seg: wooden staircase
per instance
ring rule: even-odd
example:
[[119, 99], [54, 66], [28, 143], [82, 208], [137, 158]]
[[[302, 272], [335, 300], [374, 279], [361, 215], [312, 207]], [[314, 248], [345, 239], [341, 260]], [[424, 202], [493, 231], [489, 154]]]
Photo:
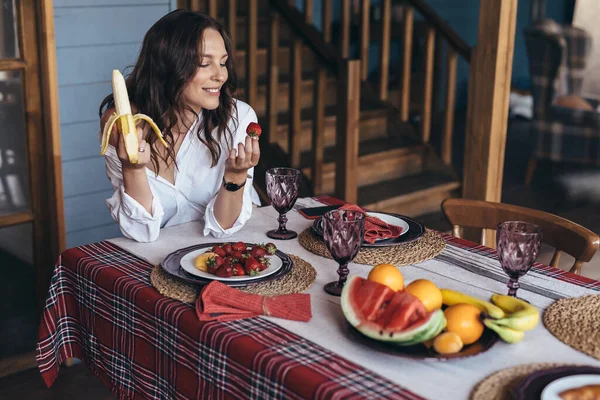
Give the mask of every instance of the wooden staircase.
[[[301, 196], [324, 194], [336, 195], [336, 163], [340, 161], [340, 152], [337, 143], [337, 120], [340, 116], [340, 103], [337, 96], [340, 77], [330, 71], [325, 81], [325, 94], [322, 99], [324, 111], [323, 129], [320, 133], [323, 146], [319, 188], [315, 188], [313, 174], [316, 152], [314, 122], [316, 113], [315, 78], [323, 64], [313, 46], [298, 34], [298, 29], [288, 28], [286, 15], [293, 15], [292, 11], [281, 12], [282, 7], [292, 8], [287, 1], [267, 0], [256, 1], [250, 0], [238, 5], [230, 1], [215, 2], [216, 16], [227, 26], [232, 19], [229, 9], [232, 3], [237, 10], [236, 29], [236, 70], [239, 78], [237, 97], [247, 101], [247, 83], [253, 80], [256, 84], [256, 99], [251, 103], [264, 130], [268, 125], [269, 72], [273, 73], [269, 58], [271, 19], [274, 14], [278, 19], [278, 38], [276, 74], [278, 78], [273, 101], [277, 104], [276, 128], [268, 134], [268, 143], [262, 141], [261, 164], [255, 168], [255, 184], [264, 203], [268, 203], [264, 188], [264, 172], [272, 166], [293, 166], [302, 170], [304, 177]], [[386, 95], [398, 96], [391, 101], [379, 91], [365, 75], [361, 82], [360, 110], [358, 136], [359, 144], [356, 164], [355, 177], [357, 203], [369, 209], [400, 213], [414, 217], [429, 215], [429, 220], [437, 220], [431, 214], [440, 213], [440, 203], [446, 198], [458, 196], [461, 185], [459, 178], [447, 157], [443, 159], [436, 148], [423, 138], [422, 127], [411, 124], [411, 112], [430, 123], [432, 115], [423, 115], [423, 108], [409, 101], [409, 111], [402, 110], [402, 91], [395, 87], [388, 88]], [[300, 107], [299, 117], [300, 125], [293, 137], [293, 115], [289, 107], [294, 74], [302, 79], [296, 99]], [[256, 51], [250, 50], [254, 55], [255, 69], [248, 77], [249, 25], [256, 21]], [[293, 40], [304, 40], [300, 55], [301, 73], [291, 68]], [[292, 137], [297, 147], [298, 161], [294, 162], [289, 145]], [[248, 7], [258, 7], [258, 15], [248, 17]], [[413, 87], [408, 92], [420, 93], [432, 90], [430, 86], [420, 90]], [[311, 30], [305, 20], [302, 29]], [[431, 86], [422, 75], [419, 80]], [[342, 6], [350, 6], [348, 1], [342, 0]], [[209, 1], [204, 13], [211, 10]], [[370, 32], [375, 31], [371, 25]]]

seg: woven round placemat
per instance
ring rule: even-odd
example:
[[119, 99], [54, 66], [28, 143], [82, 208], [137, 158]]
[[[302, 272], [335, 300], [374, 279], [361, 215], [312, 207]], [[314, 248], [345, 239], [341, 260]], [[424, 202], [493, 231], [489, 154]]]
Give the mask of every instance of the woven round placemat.
[[[258, 294], [266, 296], [272, 296], [288, 294], [301, 293], [308, 289], [314, 282], [316, 278], [316, 271], [311, 264], [296, 256], [289, 254], [293, 264], [291, 271], [279, 279], [249, 285], [238, 290], [253, 294]], [[194, 303], [201, 289], [199, 286], [192, 284], [165, 272], [159, 264], [152, 269], [150, 276], [150, 280], [153, 286], [164, 296], [188, 303]]]
[[509, 400], [513, 398], [511, 391], [516, 388], [522, 379], [533, 373], [541, 370], [570, 365], [576, 365], [574, 364], [542, 363], [521, 365], [501, 370], [490, 375], [476, 385], [470, 396], [470, 400]]
[[600, 360], [600, 295], [588, 295], [577, 298], [560, 299], [549, 306], [545, 311], [543, 317], [543, 322], [545, 326], [557, 339], [575, 349]]
[[[372, 265], [387, 263], [397, 266], [413, 264], [428, 260], [438, 255], [446, 247], [446, 241], [436, 232], [428, 229], [425, 234], [419, 239], [412, 242], [384, 247], [368, 248], [361, 248], [353, 262], [361, 264]], [[299, 235], [299, 242], [304, 248], [313, 253], [328, 258], [332, 258], [323, 240], [310, 227]]]

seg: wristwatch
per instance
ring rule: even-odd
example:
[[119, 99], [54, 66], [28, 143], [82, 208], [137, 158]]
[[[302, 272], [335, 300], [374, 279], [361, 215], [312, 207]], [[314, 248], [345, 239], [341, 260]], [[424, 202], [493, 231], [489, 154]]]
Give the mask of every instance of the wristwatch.
[[232, 182], [226, 182], [224, 176], [223, 177], [223, 185], [226, 190], [234, 192], [239, 190], [240, 189], [245, 186], [246, 182], [246, 180], [240, 185], [237, 184]]

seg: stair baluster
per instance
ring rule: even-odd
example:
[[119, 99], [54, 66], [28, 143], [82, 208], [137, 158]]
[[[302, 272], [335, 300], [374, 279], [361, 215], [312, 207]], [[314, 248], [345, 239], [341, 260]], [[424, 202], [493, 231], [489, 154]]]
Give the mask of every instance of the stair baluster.
[[445, 94], [445, 109], [444, 126], [441, 149], [442, 160], [446, 165], [450, 165], [452, 162], [452, 134], [454, 127], [454, 115], [456, 91], [456, 82], [457, 68], [458, 54], [454, 48], [449, 45], [447, 51], [447, 82]]
[[233, 49], [236, 49], [236, 39], [237, 17], [237, 0], [229, 0], [227, 8], [227, 26]]
[[349, 58], [350, 50], [350, 36], [351, 14], [351, 9], [350, 0], [341, 0], [340, 21], [340, 56], [344, 59]]
[[271, 144], [277, 132], [278, 122], [278, 105], [279, 63], [278, 57], [279, 53], [279, 43], [280, 25], [279, 14], [274, 11], [269, 11], [269, 21], [270, 31], [267, 66], [267, 71], [268, 75], [267, 86], [266, 112], [267, 122], [267, 128], [261, 141], [266, 144]]
[[258, 23], [258, 0], [248, 0], [248, 19], [246, 43], [246, 76], [245, 99], [248, 104], [255, 106], [257, 98], [257, 67]]
[[300, 158], [301, 150], [300, 146], [301, 134], [301, 112], [302, 106], [301, 102], [302, 80], [302, 40], [296, 36], [294, 36], [290, 53], [290, 67], [289, 118], [290, 122], [288, 136], [288, 153], [290, 157], [291, 166], [295, 168], [300, 167]]
[[400, 111], [402, 122], [408, 122], [410, 114], [410, 102], [411, 80], [412, 49], [413, 39], [413, 27], [414, 13], [413, 8], [408, 5], [404, 7], [404, 33], [402, 67], [401, 80], [402, 82], [400, 94]]
[[209, 0], [208, 5], [208, 15], [216, 20], [218, 15], [217, 0]]
[[382, 101], [387, 100], [388, 96], [389, 71], [390, 53], [391, 25], [391, 0], [383, 0], [383, 4], [381, 24], [381, 40], [380, 63], [380, 85], [379, 96]]
[[359, 60], [342, 60], [339, 75], [340, 83], [338, 87], [338, 99], [339, 109], [337, 113], [336, 146], [337, 154], [336, 159], [335, 196], [352, 203], [357, 203], [358, 187], [358, 157], [359, 137], [361, 73]]
[[361, 69], [361, 80], [367, 80], [369, 71], [369, 56], [370, 34], [370, 12], [371, 0], [362, 0], [360, 13], [361, 17], [360, 51]]
[[429, 143], [431, 132], [431, 114], [432, 106], [433, 84], [434, 73], [435, 51], [435, 31], [433, 27], [427, 26], [425, 34], [426, 37], [425, 42], [425, 76], [423, 102], [422, 106], [421, 125], [420, 123], [421, 136], [423, 143]]
[[[323, 168], [325, 140], [325, 117], [326, 95], [327, 69], [317, 62], [317, 67], [314, 86], [314, 112], [312, 138], [313, 161], [311, 171], [311, 177], [314, 195], [319, 195], [323, 194]], [[322, 6], [323, 34], [325, 42], [329, 43], [331, 40], [331, 15], [332, 9], [331, 0], [323, 0]]]

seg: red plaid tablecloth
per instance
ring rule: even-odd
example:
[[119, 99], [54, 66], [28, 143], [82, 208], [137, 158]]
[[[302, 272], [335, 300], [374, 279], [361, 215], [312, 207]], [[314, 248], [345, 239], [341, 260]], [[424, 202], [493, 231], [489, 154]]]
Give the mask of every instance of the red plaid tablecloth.
[[59, 367], [67, 358], [80, 358], [118, 399], [186, 399], [209, 398], [223, 399], [244, 398], [269, 399], [333, 398], [340, 399], [421, 399], [421, 397], [329, 351], [262, 318], [230, 322], [199, 322], [192, 306], [162, 296], [150, 285], [149, 276], [153, 266], [107, 241], [66, 250], [57, 261], [41, 322], [37, 347], [37, 364], [48, 388], [58, 376]]

